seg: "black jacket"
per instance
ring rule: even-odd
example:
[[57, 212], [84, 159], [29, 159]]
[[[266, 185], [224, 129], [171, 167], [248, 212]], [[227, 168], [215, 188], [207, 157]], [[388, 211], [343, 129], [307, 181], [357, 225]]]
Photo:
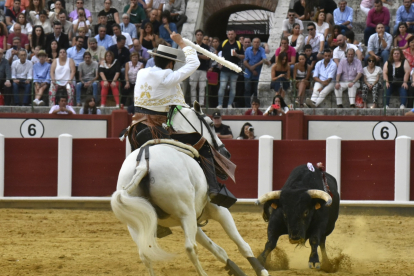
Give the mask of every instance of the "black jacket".
[[[62, 32], [59, 39], [58, 43], [59, 49], [67, 49], [70, 47], [69, 42], [68, 35], [67, 35]], [[55, 33], [51, 33], [46, 36], [46, 48], [50, 47], [50, 45], [52, 41], [56, 40], [54, 34]]]

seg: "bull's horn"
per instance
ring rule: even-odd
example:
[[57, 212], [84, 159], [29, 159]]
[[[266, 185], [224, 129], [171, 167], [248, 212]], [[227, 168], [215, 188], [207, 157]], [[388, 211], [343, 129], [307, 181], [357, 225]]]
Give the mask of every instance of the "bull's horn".
[[323, 200], [327, 203], [324, 205], [329, 206], [332, 204], [332, 200], [331, 196], [327, 193], [321, 190], [313, 189], [307, 191], [311, 198], [318, 198]]
[[256, 200], [255, 204], [258, 205], [262, 204], [268, 201], [269, 200], [275, 199], [279, 199], [282, 191], [278, 190], [276, 191], [269, 192], [263, 195]]

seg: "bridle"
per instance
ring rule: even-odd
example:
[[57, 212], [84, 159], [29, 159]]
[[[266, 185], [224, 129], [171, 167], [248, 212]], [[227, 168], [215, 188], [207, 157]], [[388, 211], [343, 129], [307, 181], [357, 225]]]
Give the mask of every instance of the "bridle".
[[198, 118], [200, 122], [200, 125], [201, 133], [197, 131], [197, 130], [194, 126], [178, 108], [174, 107], [188, 123], [194, 130], [196, 132], [203, 136], [203, 124], [207, 129], [209, 133], [210, 134], [214, 149], [218, 151], [225, 146], [223, 142], [219, 147], [214, 137], [214, 135], [211, 128], [207, 123], [205, 120], [206, 115], [204, 114], [197, 113], [196, 111], [192, 110], [196, 115]]

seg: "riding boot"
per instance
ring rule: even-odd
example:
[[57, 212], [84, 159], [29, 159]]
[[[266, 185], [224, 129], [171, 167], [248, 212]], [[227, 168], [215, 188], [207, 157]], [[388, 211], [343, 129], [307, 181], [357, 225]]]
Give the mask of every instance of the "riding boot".
[[211, 152], [210, 146], [206, 142], [199, 151], [200, 155], [204, 158], [203, 166], [202, 166], [205, 174], [206, 180], [208, 184], [209, 188], [209, 192], [210, 202], [215, 204], [221, 206], [228, 208], [236, 202], [237, 198], [226, 188], [224, 184], [220, 184], [217, 180], [215, 169], [215, 165], [213, 156]]

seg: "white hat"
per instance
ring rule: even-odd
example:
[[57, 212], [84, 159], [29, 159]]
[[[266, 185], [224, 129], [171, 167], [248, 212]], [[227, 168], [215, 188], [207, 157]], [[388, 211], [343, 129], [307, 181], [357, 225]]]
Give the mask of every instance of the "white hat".
[[182, 50], [175, 49], [164, 45], [159, 45], [156, 52], [149, 50], [148, 51], [149, 54], [152, 55], [158, 56], [172, 60], [180, 62], [185, 62], [184, 60], [180, 60], [176, 58], [179, 57], [183, 57], [184, 55]]

